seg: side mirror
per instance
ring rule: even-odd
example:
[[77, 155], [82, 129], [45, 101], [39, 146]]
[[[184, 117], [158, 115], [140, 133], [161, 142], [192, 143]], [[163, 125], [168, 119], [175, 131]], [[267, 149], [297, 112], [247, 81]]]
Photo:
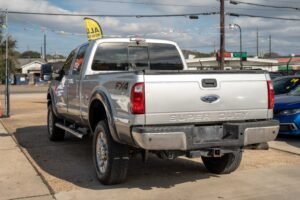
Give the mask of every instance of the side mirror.
[[51, 75], [43, 75], [41, 79], [44, 81], [50, 81], [51, 79]]
[[63, 76], [63, 70], [61, 69], [56, 69], [58, 70], [54, 70], [52, 73], [51, 79], [60, 81]]
[[45, 81], [49, 81], [51, 78], [52, 69], [50, 68], [52, 68], [51, 64], [48, 63], [46, 64], [41, 65], [41, 69], [40, 76], [41, 80]]

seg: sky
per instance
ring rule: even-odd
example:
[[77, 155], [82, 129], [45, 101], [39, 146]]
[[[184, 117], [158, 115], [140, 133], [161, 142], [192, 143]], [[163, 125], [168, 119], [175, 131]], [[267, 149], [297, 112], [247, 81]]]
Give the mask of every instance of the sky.
[[[165, 18], [126, 18], [94, 17], [100, 24], [104, 33], [104, 37], [127, 37], [135, 35], [141, 36], [146, 38], [163, 39], [171, 40], [177, 42], [182, 49], [192, 50], [209, 53], [219, 48], [220, 29], [219, 26], [219, 15], [212, 16], [199, 16], [199, 19], [190, 19], [187, 17]], [[175, 0], [8, 0], [0, 0], [0, 9], [11, 11], [46, 12], [54, 13], [99, 14], [103, 15], [120, 14], [144, 15], [151, 14], [177, 14], [188, 13], [219, 12], [220, 2], [216, 0], [187, 0], [183, 1]], [[8, 14], [8, 32], [13, 38], [17, 40], [17, 50], [21, 52], [28, 50], [36, 51], [40, 52], [43, 41], [44, 33], [47, 37], [47, 53], [67, 55], [73, 49], [77, 46], [87, 41], [83, 19], [83, 17], [49, 16], [28, 15]], [[234, 23], [241, 26], [243, 39], [242, 42], [244, 51], [251, 55], [256, 55], [256, 34], [258, 29], [259, 35], [259, 54], [269, 53], [269, 36], [272, 35], [272, 52], [277, 52], [283, 55], [300, 54], [300, 21], [289, 21], [255, 18], [226, 16], [225, 22], [226, 26], [226, 51], [238, 52], [240, 47], [240, 37], [238, 29], [233, 30], [229, 29], [229, 24]], [[277, 17], [294, 18], [300, 18], [300, 11], [289, 9], [278, 9], [245, 5], [241, 4], [235, 5], [230, 4], [228, 0], [225, 0], [225, 12], [229, 12]], [[270, 5], [300, 7], [300, 0], [289, 0], [285, 1], [275, 0], [241, 0], [239, 1]]]

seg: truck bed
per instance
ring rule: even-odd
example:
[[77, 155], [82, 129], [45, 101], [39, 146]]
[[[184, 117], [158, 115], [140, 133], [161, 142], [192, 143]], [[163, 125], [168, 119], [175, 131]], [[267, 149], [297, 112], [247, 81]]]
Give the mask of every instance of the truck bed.
[[149, 71], [144, 71], [145, 91], [145, 124], [149, 125], [153, 124], [198, 123], [236, 121], [251, 120], [268, 119], [272, 118], [272, 114], [268, 108], [268, 101], [267, 74], [263, 71], [180, 71], [175, 72]]

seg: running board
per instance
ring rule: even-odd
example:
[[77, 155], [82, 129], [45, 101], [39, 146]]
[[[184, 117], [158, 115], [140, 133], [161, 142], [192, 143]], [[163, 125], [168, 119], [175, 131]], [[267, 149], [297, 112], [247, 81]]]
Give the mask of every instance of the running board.
[[77, 132], [59, 123], [56, 123], [55, 126], [60, 128], [68, 132], [69, 133], [70, 133], [78, 138], [83, 139], [81, 138], [85, 135], [84, 134]]

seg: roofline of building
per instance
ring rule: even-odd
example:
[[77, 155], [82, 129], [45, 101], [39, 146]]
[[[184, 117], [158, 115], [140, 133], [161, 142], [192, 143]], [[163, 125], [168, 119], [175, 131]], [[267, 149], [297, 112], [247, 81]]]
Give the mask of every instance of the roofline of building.
[[25, 68], [26, 66], [31, 64], [37, 62], [41, 64], [45, 64], [47, 62], [42, 62], [38, 60], [33, 60], [33, 61], [24, 65], [17, 67], [19, 69]]
[[[203, 57], [205, 58], [200, 58], [186, 59], [187, 64], [188, 63], [192, 63], [207, 62], [216, 61], [216, 57]], [[273, 64], [278, 64], [278, 60], [273, 59], [269, 59], [253, 58], [247, 58], [247, 61], [250, 62], [257, 62]], [[239, 58], [225, 58], [225, 61], [238, 61], [241, 59]]]

